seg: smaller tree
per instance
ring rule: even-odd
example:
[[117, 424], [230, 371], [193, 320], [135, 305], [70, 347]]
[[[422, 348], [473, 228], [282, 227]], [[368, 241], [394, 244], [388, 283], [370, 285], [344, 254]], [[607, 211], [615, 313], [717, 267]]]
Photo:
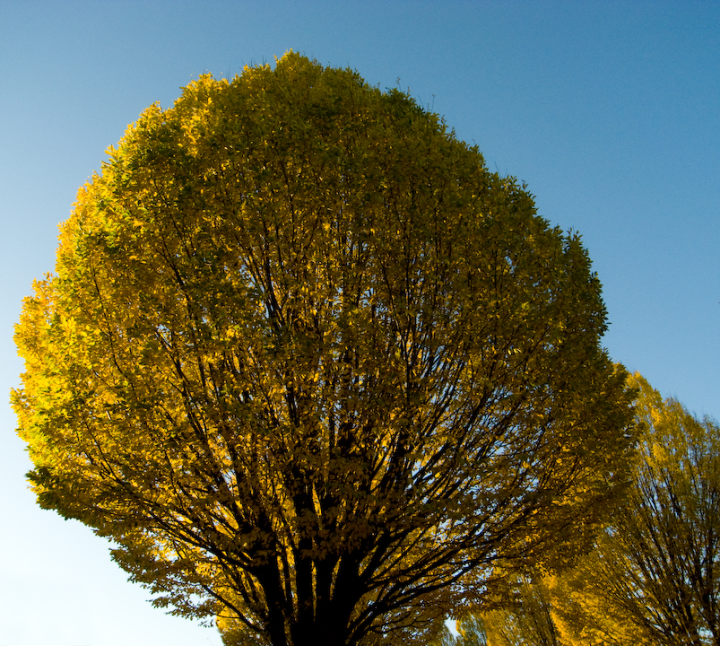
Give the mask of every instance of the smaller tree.
[[711, 419], [698, 420], [674, 399], [665, 400], [637, 373], [632, 380], [639, 389], [637, 417], [644, 429], [635, 466], [633, 483], [627, 503], [620, 511], [611, 526], [599, 536], [595, 549], [582, 563], [572, 577], [556, 587], [558, 619], [563, 635], [574, 643], [696, 645], [720, 645], [720, 427]]
[[638, 392], [636, 419], [642, 435], [633, 467], [632, 481], [625, 504], [618, 509], [608, 527], [597, 536], [594, 547], [572, 570], [540, 576], [511, 577], [499, 609], [482, 609], [459, 621], [460, 638], [447, 642], [456, 646], [597, 646], [652, 646], [659, 643], [671, 646], [716, 646], [720, 645], [720, 427], [711, 419], [698, 420], [674, 399], [665, 400], [637, 373], [629, 382]]
[[449, 628], [447, 623], [443, 623], [434, 638], [429, 642], [429, 646], [488, 646], [488, 637], [485, 629], [484, 614], [475, 612], [470, 614], [460, 621], [454, 622], [457, 630], [453, 631]]
[[539, 571], [531, 575], [522, 575], [517, 578], [512, 602], [504, 608], [488, 612], [484, 619], [485, 629], [488, 636], [488, 643], [494, 646], [560, 646], [559, 636], [553, 618], [553, 606], [546, 580], [553, 577], [543, 577]]
[[646, 632], [633, 623], [627, 620], [627, 614], [604, 595], [597, 593], [596, 584], [597, 554], [592, 552], [577, 568], [563, 575], [549, 578], [546, 582], [552, 605], [552, 620], [561, 646], [655, 646], [656, 642], [648, 639]]
[[553, 616], [553, 604], [548, 584], [555, 577], [545, 576], [538, 569], [531, 574], [514, 574], [506, 580], [506, 598], [496, 607], [473, 612], [461, 618], [457, 624], [458, 636], [446, 635], [436, 646], [561, 646], [558, 633]]

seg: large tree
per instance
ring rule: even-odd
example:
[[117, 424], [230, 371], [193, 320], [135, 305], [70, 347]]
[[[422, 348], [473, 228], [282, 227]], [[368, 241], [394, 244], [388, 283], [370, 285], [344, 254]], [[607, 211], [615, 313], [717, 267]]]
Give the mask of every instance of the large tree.
[[598, 281], [577, 235], [566, 236], [537, 215], [531, 196], [512, 179], [489, 173], [478, 150], [457, 140], [440, 119], [400, 92], [371, 88], [353, 71], [326, 68], [292, 52], [271, 66], [248, 68], [231, 82], [205, 76], [188, 86], [171, 110], [152, 105], [128, 131], [99, 173], [81, 190], [71, 217], [62, 227], [55, 275], [35, 284], [35, 295], [26, 300], [16, 339], [27, 368], [13, 401], [36, 468], [29, 474], [41, 505], [82, 521], [115, 542], [117, 563], [156, 594], [156, 602], [186, 616], [216, 617], [227, 643], [281, 646], [379, 644], [396, 637], [410, 644], [438, 626], [437, 616], [489, 590], [492, 568], [562, 557], [564, 540], [587, 540], [603, 508], [623, 481], [625, 456], [632, 444], [630, 396], [622, 369], [614, 367], [599, 342], [607, 323]]

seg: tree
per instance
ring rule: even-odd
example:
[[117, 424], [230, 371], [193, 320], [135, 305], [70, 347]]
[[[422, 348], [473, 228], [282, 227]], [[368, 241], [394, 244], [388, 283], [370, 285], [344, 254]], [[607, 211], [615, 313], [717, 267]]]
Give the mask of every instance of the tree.
[[455, 636], [446, 625], [440, 635], [434, 640], [430, 642], [431, 646], [487, 646], [489, 642], [485, 627], [485, 616], [479, 613], [473, 613], [464, 618], [462, 622], [456, 622], [457, 633]]
[[[559, 576], [552, 577], [548, 582], [552, 609], [551, 615], [560, 644], [564, 646], [653, 646], [659, 642], [648, 637], [647, 633], [630, 620], [625, 612], [609, 599], [609, 595], [598, 593], [598, 552], [594, 551], [582, 559], [577, 567]], [[619, 570], [615, 575], [624, 579], [628, 573]]]
[[488, 642], [494, 646], [561, 646], [558, 634], [553, 617], [552, 602], [545, 578], [539, 571], [531, 575], [521, 574], [515, 579], [514, 594], [509, 602], [503, 607], [488, 611], [482, 618], [488, 638]]
[[710, 419], [698, 420], [674, 399], [665, 400], [638, 374], [633, 380], [639, 388], [638, 417], [643, 429], [629, 497], [607, 530], [599, 535], [596, 548], [567, 583], [563, 597], [572, 601], [569, 605], [559, 604], [561, 622], [566, 632], [588, 637], [587, 643], [621, 644], [720, 645], [720, 427]]
[[327, 68], [291, 52], [271, 66], [248, 68], [231, 82], [202, 76], [167, 111], [151, 105], [128, 131], [99, 174], [80, 190], [72, 216], [62, 227], [55, 274], [35, 284], [35, 295], [27, 299], [15, 338], [27, 369], [13, 402], [35, 467], [29, 475], [41, 505], [80, 520], [115, 542], [115, 560], [156, 595], [155, 603], [187, 617], [215, 617], [227, 643], [281, 646], [383, 644], [390, 638], [419, 643], [438, 629], [438, 616], [491, 588], [493, 566], [561, 558], [563, 540], [587, 540], [606, 503], [623, 483], [625, 458], [632, 445], [631, 398], [623, 368], [614, 367], [598, 342], [607, 325], [598, 281], [577, 235], [564, 235], [537, 216], [531, 195], [514, 180], [489, 173], [478, 150], [457, 140], [442, 121], [401, 92], [372, 89], [353, 71]]
[[[456, 622], [458, 634], [455, 638], [448, 631], [433, 646], [514, 646], [567, 646], [560, 638], [554, 616], [554, 605], [559, 601], [551, 596], [549, 583], [559, 577], [553, 574], [535, 571], [517, 573], [506, 581], [501, 599], [490, 607], [477, 607], [466, 613]], [[574, 644], [573, 640], [566, 644]]]
[[[634, 458], [630, 490], [608, 525], [597, 537], [593, 548], [572, 570], [531, 577], [523, 576], [511, 579], [499, 609], [477, 608], [460, 621], [460, 631], [479, 636], [496, 646], [503, 644], [539, 644], [629, 646], [649, 646], [660, 643], [675, 646], [719, 644], [720, 550], [717, 543], [720, 524], [720, 428], [709, 418], [698, 420], [673, 399], [664, 400], [640, 375], [634, 375], [630, 382], [639, 394], [636, 420], [641, 431], [638, 455]], [[448, 644], [465, 645], [464, 637], [446, 640]]]

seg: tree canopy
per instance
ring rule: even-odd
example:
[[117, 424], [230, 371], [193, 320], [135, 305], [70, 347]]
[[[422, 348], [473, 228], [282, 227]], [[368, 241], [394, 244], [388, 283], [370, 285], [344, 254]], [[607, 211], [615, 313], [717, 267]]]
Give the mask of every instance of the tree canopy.
[[109, 154], [109, 160], [79, 193], [72, 215], [62, 226], [55, 275], [46, 276], [27, 300], [15, 335], [26, 369], [13, 403], [35, 467], [29, 476], [41, 505], [82, 521], [113, 541], [116, 561], [156, 595], [155, 603], [187, 617], [216, 618], [226, 643], [281, 646], [421, 643], [445, 612], [489, 592], [496, 572], [529, 563], [564, 560], [567, 541], [588, 542], [604, 509], [625, 479], [624, 461], [633, 444], [631, 399], [623, 368], [614, 366], [599, 343], [607, 322], [599, 284], [578, 235], [566, 235], [537, 215], [532, 196], [513, 179], [488, 172], [481, 155], [403, 92], [369, 87], [354, 71], [329, 68], [290, 52], [274, 66], [251, 67], [230, 81], [204, 76], [187, 86], [172, 108], [149, 107]]

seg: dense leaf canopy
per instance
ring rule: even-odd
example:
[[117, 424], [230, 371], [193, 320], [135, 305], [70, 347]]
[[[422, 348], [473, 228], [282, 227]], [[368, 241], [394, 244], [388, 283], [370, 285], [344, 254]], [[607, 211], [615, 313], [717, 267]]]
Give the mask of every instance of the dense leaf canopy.
[[607, 325], [598, 281], [578, 237], [564, 235], [537, 216], [532, 197], [512, 179], [489, 173], [478, 150], [457, 140], [441, 121], [401, 92], [372, 89], [353, 71], [330, 69], [291, 52], [271, 66], [248, 68], [231, 82], [201, 76], [168, 111], [151, 105], [130, 128], [101, 171], [79, 193], [72, 216], [62, 227], [55, 274], [35, 284], [35, 295], [27, 299], [16, 339], [27, 368], [13, 402], [36, 469], [30, 475], [40, 504], [88, 524], [117, 544], [113, 555], [132, 577], [157, 593], [157, 602], [187, 616], [216, 617], [228, 644], [381, 644], [394, 637], [411, 644], [447, 610], [487, 592], [495, 567], [564, 557], [566, 540], [587, 540], [602, 508], [624, 477], [623, 460], [632, 444], [630, 399], [623, 370], [613, 366], [598, 342]]

